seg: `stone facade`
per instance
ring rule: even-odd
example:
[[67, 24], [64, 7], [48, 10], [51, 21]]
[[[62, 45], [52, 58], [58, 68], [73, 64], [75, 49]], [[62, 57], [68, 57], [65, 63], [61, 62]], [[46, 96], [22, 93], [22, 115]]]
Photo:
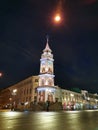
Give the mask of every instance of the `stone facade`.
[[[31, 76], [7, 88], [0, 91], [0, 107], [4, 108], [21, 109], [28, 109], [32, 107], [34, 107], [34, 111], [37, 108], [43, 110], [43, 107], [44, 105], [47, 101], [50, 102], [51, 106], [50, 107], [51, 110], [56, 110], [55, 107], [56, 107], [60, 104], [59, 110], [61, 108], [65, 110], [69, 110], [78, 109], [78, 110], [83, 109], [97, 109], [98, 107], [98, 94], [92, 94], [87, 92], [89, 91], [81, 90], [81, 93], [74, 92], [69, 90], [63, 89], [61, 87], [57, 86], [54, 85], [54, 66], [53, 62], [54, 62], [52, 51], [49, 46], [48, 42], [48, 38], [47, 40], [46, 46], [41, 56], [40, 63], [40, 74], [37, 76]], [[38, 104], [39, 107], [35, 106]], [[61, 106], [62, 103], [62, 108]], [[32, 109], [33, 111], [33, 108]]]
[[[32, 76], [24, 80], [19, 82], [16, 84], [9, 87], [5, 89], [0, 92], [0, 96], [2, 100], [0, 102], [1, 105], [4, 106], [5, 106], [5, 104], [13, 108], [28, 108], [30, 107], [30, 103], [37, 99], [37, 95], [36, 88], [38, 85], [38, 78], [40, 77], [36, 76]], [[3, 97], [5, 98], [2, 98]]]

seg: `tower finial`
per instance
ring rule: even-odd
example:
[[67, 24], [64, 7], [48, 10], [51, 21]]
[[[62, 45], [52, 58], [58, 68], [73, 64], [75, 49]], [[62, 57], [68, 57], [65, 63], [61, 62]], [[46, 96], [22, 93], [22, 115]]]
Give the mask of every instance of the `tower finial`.
[[44, 48], [43, 52], [48, 52], [46, 51], [51, 52], [52, 52], [52, 51], [49, 46], [48, 41], [49, 41], [49, 37], [50, 36], [46, 35], [46, 39], [47, 41], [45, 49]]
[[46, 35], [47, 43], [49, 42], [49, 35], [48, 34]]

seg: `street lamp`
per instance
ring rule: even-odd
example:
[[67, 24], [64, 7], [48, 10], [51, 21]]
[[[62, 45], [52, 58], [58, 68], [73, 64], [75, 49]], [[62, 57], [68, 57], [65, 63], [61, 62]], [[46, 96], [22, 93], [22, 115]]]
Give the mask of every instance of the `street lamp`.
[[17, 89], [14, 89], [13, 91], [13, 95], [16, 95]]
[[16, 104], [16, 100], [15, 96], [17, 92], [17, 89], [13, 89], [12, 94], [14, 97], [13, 107], [15, 108]]
[[1, 78], [3, 74], [2, 73], [1, 71], [0, 73], [0, 78]]
[[74, 94], [71, 93], [70, 95], [71, 97], [71, 106], [70, 106], [73, 111], [74, 108], [74, 103], [73, 98], [74, 100]]
[[12, 98], [10, 96], [9, 101], [10, 109], [12, 106]]
[[74, 98], [74, 94], [71, 93], [70, 96], [71, 96], [71, 100], [72, 102]]
[[74, 94], [71, 93], [70, 96], [73, 97], [74, 97]]
[[87, 100], [90, 101], [90, 97], [88, 97]]

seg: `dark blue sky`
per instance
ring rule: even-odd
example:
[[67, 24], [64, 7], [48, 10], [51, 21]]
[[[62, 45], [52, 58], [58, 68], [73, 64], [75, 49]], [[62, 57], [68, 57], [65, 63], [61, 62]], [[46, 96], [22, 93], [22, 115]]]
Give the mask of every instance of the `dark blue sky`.
[[55, 84], [56, 84], [63, 88], [68, 89], [75, 87], [79, 87], [81, 89], [86, 89], [92, 92], [98, 92], [98, 1], [96, 0], [61, 0], [62, 4], [62, 8], [63, 20], [60, 25], [54, 25], [52, 21], [52, 17], [58, 6], [60, 0], [13, 0], [3, 0], [0, 4], [1, 11], [0, 20], [0, 70], [3, 74], [2, 78], [0, 78], [0, 88], [7, 87], [16, 83], [32, 75], [38, 75], [39, 73], [40, 58], [42, 53], [42, 51], [45, 47], [46, 43], [46, 35], [49, 34], [49, 43], [50, 47], [53, 51], [55, 62], [54, 61], [55, 73]]

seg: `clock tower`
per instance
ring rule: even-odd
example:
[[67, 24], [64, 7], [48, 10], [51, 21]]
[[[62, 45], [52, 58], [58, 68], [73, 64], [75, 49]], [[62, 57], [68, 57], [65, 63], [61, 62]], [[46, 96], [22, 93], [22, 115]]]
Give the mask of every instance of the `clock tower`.
[[54, 76], [55, 78], [54, 73], [54, 68], [53, 63], [54, 61], [52, 51], [49, 46], [48, 42], [48, 38], [47, 37], [47, 41], [45, 49], [44, 48], [43, 52], [41, 56], [40, 63], [40, 68], [39, 81], [39, 85], [37, 89], [38, 94], [37, 99], [38, 102], [46, 102], [48, 100], [52, 102], [56, 101], [55, 100], [55, 91], [56, 87], [54, 85]]

